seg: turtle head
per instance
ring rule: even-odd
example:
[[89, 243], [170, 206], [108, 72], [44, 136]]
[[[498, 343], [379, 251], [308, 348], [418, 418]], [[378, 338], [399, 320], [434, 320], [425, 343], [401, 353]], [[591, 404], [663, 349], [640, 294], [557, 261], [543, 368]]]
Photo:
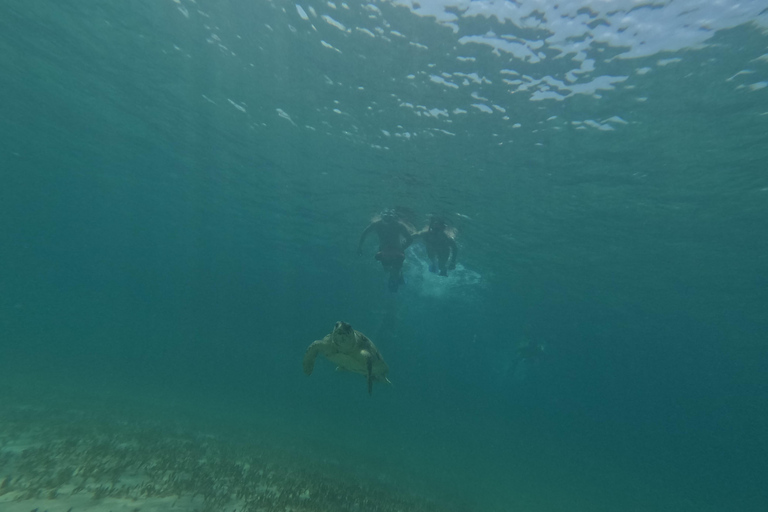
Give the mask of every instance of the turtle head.
[[335, 333], [339, 333], [352, 332], [353, 330], [351, 325], [347, 323], [342, 321], [338, 321], [335, 325], [333, 331]]
[[355, 332], [351, 325], [345, 322], [339, 321], [335, 325], [331, 336], [332, 342], [340, 348], [343, 349], [347, 349], [352, 348], [355, 344]]
[[388, 224], [393, 224], [397, 223], [398, 219], [397, 214], [394, 209], [386, 209], [380, 213], [380, 218], [383, 223]]
[[430, 222], [429, 227], [430, 232], [440, 232], [445, 230], [447, 226], [446, 221], [439, 217], [433, 217]]

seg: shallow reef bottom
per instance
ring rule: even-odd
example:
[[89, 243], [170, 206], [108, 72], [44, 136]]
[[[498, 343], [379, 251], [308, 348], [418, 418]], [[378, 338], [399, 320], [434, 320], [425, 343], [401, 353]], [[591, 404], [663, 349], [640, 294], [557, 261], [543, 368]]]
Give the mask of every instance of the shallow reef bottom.
[[3, 409], [0, 419], [0, 508], [5, 512], [151, 512], [159, 511], [188, 512], [346, 511], [355, 512], [434, 512], [447, 510], [445, 505], [386, 486], [340, 474], [309, 461], [303, 466], [299, 458], [257, 443], [241, 443], [208, 434], [144, 422], [138, 423], [99, 418], [77, 411], [56, 412], [40, 409], [19, 407]]

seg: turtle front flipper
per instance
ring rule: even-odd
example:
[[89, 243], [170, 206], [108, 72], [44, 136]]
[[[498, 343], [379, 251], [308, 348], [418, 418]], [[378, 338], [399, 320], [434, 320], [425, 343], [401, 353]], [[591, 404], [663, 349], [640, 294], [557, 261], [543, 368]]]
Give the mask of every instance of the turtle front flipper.
[[371, 354], [366, 350], [362, 350], [361, 354], [366, 360], [367, 378], [368, 390], [370, 396], [372, 394], [373, 378], [373, 358]]
[[314, 367], [316, 357], [320, 351], [320, 345], [322, 342], [322, 340], [317, 340], [312, 343], [307, 349], [304, 355], [303, 362], [303, 369], [305, 374], [309, 376], [312, 372]]

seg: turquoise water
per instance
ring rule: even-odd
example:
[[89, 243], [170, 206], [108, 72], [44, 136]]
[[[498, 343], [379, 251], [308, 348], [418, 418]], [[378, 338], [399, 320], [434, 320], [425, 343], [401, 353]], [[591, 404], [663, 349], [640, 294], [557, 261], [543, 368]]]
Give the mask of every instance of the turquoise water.
[[[304, 452], [307, 464], [330, 461], [360, 477], [450, 503], [446, 509], [497, 511], [760, 511], [766, 509], [768, 314], [768, 2], [493, 2], [489, 1], [313, 2], [174, 0], [124, 2], [5, 0], [0, 7], [0, 375], [4, 408], [36, 406], [48, 410], [91, 410], [122, 421], [144, 418], [219, 434], [231, 441], [258, 434], [272, 447]], [[391, 294], [370, 240], [362, 258], [355, 254], [359, 236], [375, 213], [392, 206], [410, 209], [419, 229], [431, 213], [443, 214], [458, 231], [459, 266], [447, 279], [429, 274], [423, 248], [417, 244], [406, 255], [404, 287]], [[337, 320], [345, 320], [374, 340], [390, 367], [391, 386], [377, 385], [369, 398], [364, 380], [320, 360], [312, 377], [303, 376], [300, 363], [307, 344], [328, 334]], [[526, 339], [546, 346], [541, 360], [521, 361], [516, 347]]]

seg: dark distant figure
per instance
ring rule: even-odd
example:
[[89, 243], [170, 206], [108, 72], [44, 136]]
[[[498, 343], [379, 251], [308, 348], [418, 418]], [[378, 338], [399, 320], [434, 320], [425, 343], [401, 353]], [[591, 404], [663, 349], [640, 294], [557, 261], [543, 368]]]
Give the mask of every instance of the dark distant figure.
[[527, 339], [517, 345], [517, 352], [520, 362], [526, 361], [531, 362], [537, 361], [543, 358], [545, 351], [545, 346], [540, 343], [536, 343]]
[[529, 372], [533, 371], [539, 367], [545, 355], [545, 345], [543, 344], [534, 342], [528, 339], [525, 339], [517, 345], [516, 350], [518, 358], [514, 366], [514, 375], [517, 380], [525, 380], [529, 377]]
[[419, 237], [424, 241], [430, 263], [429, 270], [442, 276], [448, 276], [448, 270], [452, 270], [456, 268], [457, 246], [454, 238], [455, 234], [454, 230], [448, 227], [446, 222], [442, 218], [434, 216], [430, 221], [429, 225], [421, 231], [415, 234], [414, 237]]
[[364, 241], [368, 234], [375, 231], [379, 239], [379, 252], [375, 255], [375, 259], [381, 262], [382, 266], [389, 274], [389, 287], [390, 291], [396, 292], [400, 284], [404, 284], [402, 272], [402, 267], [405, 257], [404, 251], [412, 243], [412, 229], [402, 221], [394, 210], [389, 209], [383, 211], [380, 215], [376, 216], [371, 223], [362, 233], [358, 246], [358, 255], [362, 255], [362, 248]]

